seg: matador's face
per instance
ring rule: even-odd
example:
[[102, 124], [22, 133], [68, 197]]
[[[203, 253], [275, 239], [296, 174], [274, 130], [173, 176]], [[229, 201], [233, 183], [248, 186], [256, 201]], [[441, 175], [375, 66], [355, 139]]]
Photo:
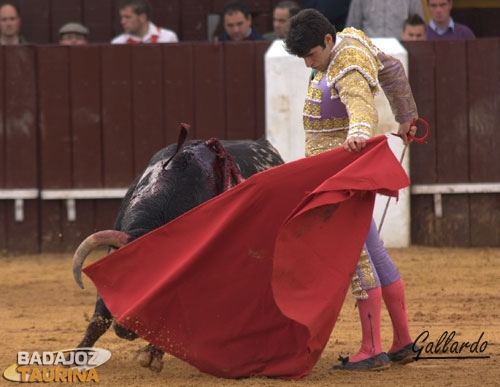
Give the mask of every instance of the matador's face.
[[334, 46], [333, 38], [330, 34], [326, 34], [324, 42], [324, 46], [319, 45], [312, 48], [307, 54], [303, 56], [306, 66], [311, 68], [317, 71], [323, 72], [327, 70], [331, 60], [332, 51]]

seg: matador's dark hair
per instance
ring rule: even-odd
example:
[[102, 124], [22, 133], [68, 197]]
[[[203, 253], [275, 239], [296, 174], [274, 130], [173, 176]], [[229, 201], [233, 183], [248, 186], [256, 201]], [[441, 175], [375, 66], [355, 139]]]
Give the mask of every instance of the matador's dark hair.
[[314, 9], [306, 9], [301, 11], [290, 19], [288, 24], [287, 31], [284, 41], [286, 50], [291, 54], [296, 56], [303, 57], [313, 48], [317, 46], [325, 47], [324, 39], [327, 34], [330, 34], [335, 42], [336, 36], [336, 29], [322, 13]]

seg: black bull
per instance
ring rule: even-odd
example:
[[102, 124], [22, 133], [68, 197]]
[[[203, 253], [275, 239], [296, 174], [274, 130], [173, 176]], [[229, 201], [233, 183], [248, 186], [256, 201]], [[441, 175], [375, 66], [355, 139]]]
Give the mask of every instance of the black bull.
[[[115, 222], [114, 230], [101, 231], [88, 237], [79, 247], [74, 255], [73, 268], [75, 279], [82, 289], [81, 272], [85, 257], [98, 246], [117, 248], [163, 225], [198, 205], [226, 190], [253, 174], [283, 163], [282, 158], [274, 147], [265, 139], [255, 141], [249, 140], [221, 141], [214, 139], [206, 141], [197, 140], [185, 141], [187, 130], [181, 127], [178, 143], [169, 145], [155, 154], [141, 175], [136, 178], [129, 188], [124, 198]], [[92, 347], [95, 343], [107, 330], [114, 321], [111, 315], [98, 293], [94, 313], [83, 339], [77, 347]], [[163, 351], [150, 344], [138, 351], [139, 364], [159, 372], [163, 365], [162, 361]], [[119, 337], [131, 340], [137, 338], [136, 334], [114, 323], [115, 332]]]

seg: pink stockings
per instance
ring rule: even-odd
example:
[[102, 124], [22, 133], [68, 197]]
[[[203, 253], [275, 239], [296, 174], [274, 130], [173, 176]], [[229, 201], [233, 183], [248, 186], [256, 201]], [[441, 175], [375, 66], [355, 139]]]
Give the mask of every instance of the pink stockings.
[[389, 285], [382, 288], [382, 295], [390, 316], [393, 328], [393, 342], [389, 352], [393, 352], [400, 349], [413, 341], [409, 332], [404, 286], [402, 281], [400, 278], [399, 280]]
[[380, 286], [366, 291], [368, 295], [368, 298], [364, 300], [357, 300], [357, 305], [360, 317], [362, 329], [362, 345], [359, 351], [355, 356], [349, 357], [349, 362], [354, 362], [361, 361], [376, 355], [382, 352], [380, 326], [382, 293]]
[[349, 358], [349, 362], [354, 362], [361, 361], [376, 355], [382, 352], [380, 327], [381, 311], [381, 303], [383, 298], [390, 315], [393, 328], [393, 342], [389, 352], [393, 352], [412, 342], [408, 326], [408, 322], [406, 310], [404, 287], [401, 278], [395, 282], [382, 288], [378, 287], [367, 291], [368, 297], [366, 300], [357, 300], [357, 304], [359, 312], [362, 328], [362, 344], [360, 350], [356, 355]]

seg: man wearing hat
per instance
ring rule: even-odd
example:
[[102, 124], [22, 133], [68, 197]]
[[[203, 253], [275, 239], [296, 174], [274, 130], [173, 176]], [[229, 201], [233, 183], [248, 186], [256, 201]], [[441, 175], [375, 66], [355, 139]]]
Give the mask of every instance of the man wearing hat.
[[59, 30], [60, 39], [59, 42], [62, 45], [84, 45], [88, 43], [87, 39], [89, 32], [88, 28], [81, 24], [76, 22], [70, 22], [63, 25]]

